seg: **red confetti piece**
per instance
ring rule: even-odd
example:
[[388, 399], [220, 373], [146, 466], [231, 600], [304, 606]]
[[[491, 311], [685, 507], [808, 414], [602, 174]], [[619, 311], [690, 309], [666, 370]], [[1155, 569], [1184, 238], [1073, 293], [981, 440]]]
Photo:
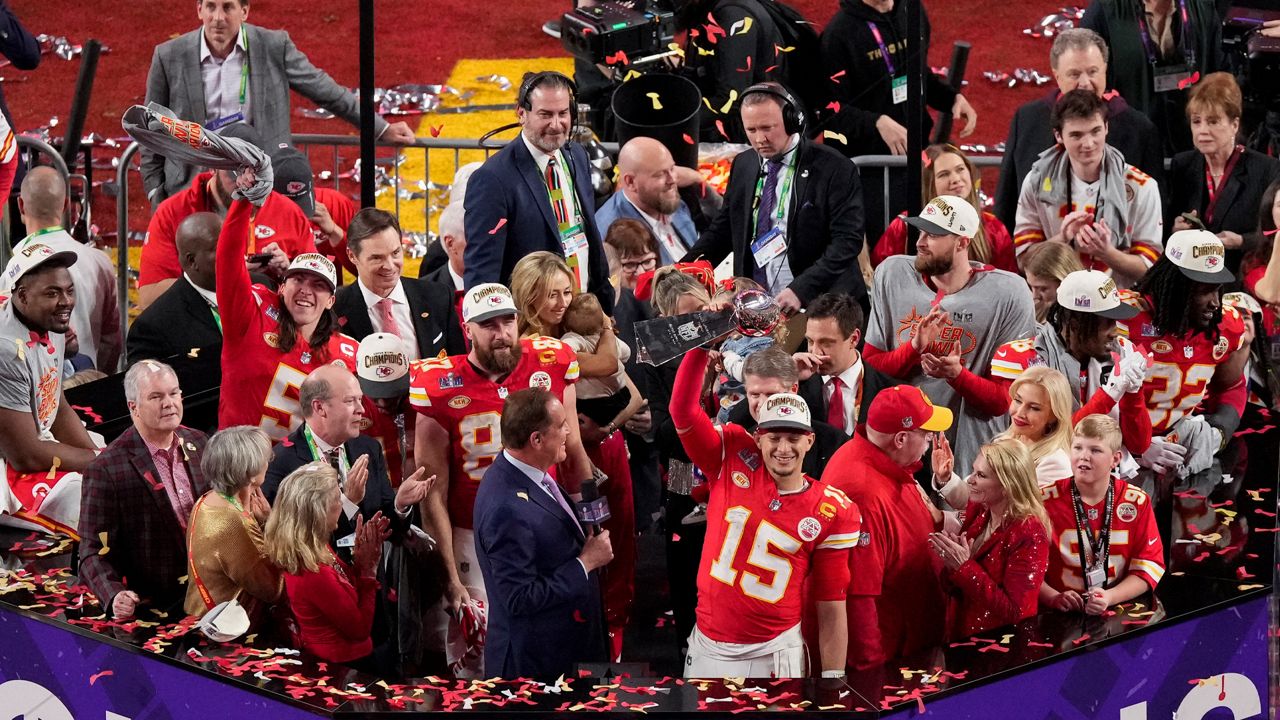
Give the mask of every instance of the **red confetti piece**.
[[1250, 579], [1256, 577], [1256, 576], [1248, 571], [1245, 567], [1242, 566], [1237, 568], [1236, 574], [1239, 579]]
[[89, 679], [89, 683], [92, 687], [98, 679], [103, 677], [112, 676], [114, 675], [114, 671], [110, 670], [105, 670], [98, 673], [91, 675]]
[[680, 534], [673, 533], [672, 538], [672, 542], [680, 542], [681, 538]]
[[580, 609], [575, 609], [573, 614], [573, 618], [575, 622], [581, 623], [585, 623], [586, 621], [585, 617], [582, 614]]
[[1255, 513], [1268, 517], [1274, 518], [1277, 514], [1273, 512], [1266, 511], [1260, 508], [1256, 508]]
[[1200, 77], [1199, 71], [1196, 71], [1190, 76], [1178, 82], [1178, 86], [1180, 90], [1187, 88], [1199, 81]]
[[629, 65], [629, 59], [624, 51], [620, 50], [613, 55], [605, 58], [605, 65], [612, 65], [620, 63], [624, 65]]
[[834, 113], [839, 113], [841, 108], [841, 104], [837, 101], [833, 101], [825, 107], [830, 110]]
[[730, 140], [730, 139], [724, 127], [722, 119], [716, 119], [715, 126], [719, 132], [726, 140]]
[[1025, 644], [1029, 647], [1048, 648], [1052, 648], [1055, 646], [1051, 643], [1044, 643], [1033, 641], [1029, 641]]
[[429, 132], [432, 137], [439, 137], [440, 134], [443, 128], [443, 124], [439, 126], [429, 126]]
[[1078, 646], [1086, 642], [1090, 639], [1090, 634], [1085, 634], [1078, 638], [1072, 641], [1073, 646]]
[[746, 60], [746, 64], [745, 68], [741, 68], [735, 69], [739, 72], [746, 73], [751, 72], [752, 62], [752, 56], [747, 56]]
[[694, 139], [687, 133], [681, 135], [684, 142], [691, 145], [695, 144]]
[[507, 219], [505, 218], [500, 218], [494, 228], [487, 234], [494, 235], [507, 223]]
[[770, 66], [765, 69], [765, 73], [767, 74], [777, 69], [779, 65], [774, 65]]
[[1137, 620], [1126, 620], [1122, 621], [1122, 625], [1130, 625], [1139, 626], [1148, 624], [1149, 621], [1144, 619], [1139, 619]]
[[1005, 653], [1009, 652], [1009, 648], [1006, 647], [997, 643], [994, 643], [983, 647], [979, 649], [979, 652], [985, 652], [992, 651], [1005, 652]]
[[831, 81], [838, 84], [840, 78], [846, 75], [846, 70], [842, 70], [829, 77]]
[[81, 412], [88, 417], [90, 421], [96, 424], [99, 424], [103, 422], [102, 416], [98, 414], [89, 406], [79, 406], [71, 405], [72, 409]]

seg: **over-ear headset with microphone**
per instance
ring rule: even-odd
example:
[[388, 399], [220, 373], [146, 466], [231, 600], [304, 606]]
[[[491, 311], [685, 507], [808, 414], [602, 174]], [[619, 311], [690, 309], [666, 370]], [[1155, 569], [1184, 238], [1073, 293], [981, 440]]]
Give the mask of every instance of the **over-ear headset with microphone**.
[[742, 92], [741, 99], [753, 94], [769, 95], [781, 101], [784, 126], [784, 131], [789, 135], [803, 132], [806, 125], [806, 119], [804, 111], [801, 105], [787, 89], [779, 83], [770, 81], [756, 84], [749, 87]]
[[[517, 91], [517, 107], [523, 109], [528, 112], [532, 112], [532, 101], [530, 95], [536, 88], [553, 79], [557, 80], [568, 88], [570, 99], [569, 109], [571, 122], [570, 133], [578, 126], [577, 86], [573, 80], [564, 74], [556, 71], [542, 71], [534, 73], [526, 73]], [[497, 146], [490, 144], [486, 144], [489, 139], [498, 134], [520, 126], [519, 123], [512, 123], [491, 130], [482, 135], [478, 142], [481, 147], [492, 148]]]

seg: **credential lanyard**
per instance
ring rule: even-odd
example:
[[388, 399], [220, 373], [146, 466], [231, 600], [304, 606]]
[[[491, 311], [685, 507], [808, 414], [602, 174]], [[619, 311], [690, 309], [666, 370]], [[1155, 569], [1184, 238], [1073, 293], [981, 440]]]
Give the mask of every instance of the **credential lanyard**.
[[239, 93], [239, 102], [242, 111], [246, 102], [250, 69], [250, 63], [249, 44], [247, 32], [242, 24], [241, 29], [241, 38], [244, 43], [245, 58], [241, 70], [241, 77]]
[[1207, 206], [1204, 219], [1207, 226], [1212, 221], [1217, 203], [1228, 179], [1243, 152], [1243, 147], [1237, 144], [1224, 168], [1222, 175], [1217, 184], [1213, 182], [1212, 174], [1207, 159], [1205, 165], [1205, 178], [1209, 196], [1209, 202]]
[[895, 76], [895, 66], [890, 58], [889, 51], [884, 41], [876, 23], [872, 21], [867, 21], [867, 25], [871, 32], [881, 54], [891, 79]]
[[[1085, 521], [1085, 510], [1082, 498], [1074, 481], [1070, 484], [1078, 538], [1078, 550], [1082, 571], [1087, 575], [1091, 567], [1086, 558], [1085, 544], [1086, 540], [1093, 551], [1094, 563], [1100, 563], [1105, 574], [1107, 567], [1113, 509], [1115, 478], [1109, 478], [1104, 508], [1105, 514], [1100, 532], [1095, 538], [1091, 526]], [[1108, 584], [1104, 575], [1104, 587]]]
[[[307, 443], [312, 456], [313, 460], [318, 461], [325, 462], [324, 454], [318, 449], [309, 426], [305, 425], [303, 427], [304, 437]], [[349, 464], [346, 452], [342, 445], [336, 448], [339, 452], [339, 469], [340, 479], [344, 485], [349, 469]]]
[[[787, 204], [795, 172], [795, 162], [788, 162], [784, 170], [785, 174], [782, 183], [778, 198], [777, 206], [774, 213], [776, 223], [784, 218], [787, 208]], [[758, 213], [763, 193], [766, 171], [757, 178], [753, 207], [753, 215], [752, 228], [758, 227]], [[792, 152], [799, 151], [798, 143]]]
[[[1179, 45], [1188, 70], [1194, 70], [1196, 62], [1195, 44], [1189, 36], [1192, 32], [1186, 0], [1178, 0], [1178, 13], [1181, 23], [1181, 35]], [[1140, 0], [1137, 18], [1142, 43], [1149, 62], [1153, 66], [1157, 65], [1159, 61], [1156, 51], [1156, 47], [1146, 20], [1146, 14]]]

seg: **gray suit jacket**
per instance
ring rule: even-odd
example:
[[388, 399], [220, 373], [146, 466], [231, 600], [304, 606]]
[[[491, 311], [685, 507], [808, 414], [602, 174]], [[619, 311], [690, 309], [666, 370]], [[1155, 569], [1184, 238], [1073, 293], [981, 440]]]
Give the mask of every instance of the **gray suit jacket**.
[[[282, 143], [291, 143], [289, 89], [294, 90], [353, 125], [359, 125], [359, 109], [356, 97], [315, 66], [296, 47], [286, 31], [265, 29], [246, 23], [250, 66], [249, 80], [250, 114], [249, 123], [260, 133], [266, 149], [275, 149]], [[158, 45], [154, 52], [147, 82], [146, 101], [158, 103], [174, 111], [178, 117], [203, 124], [208, 121], [200, 67], [201, 27]], [[146, 191], [153, 204], [183, 189], [189, 184], [195, 169], [143, 149], [142, 154], [142, 174]], [[388, 123], [379, 116], [375, 121], [375, 131], [381, 133]]]

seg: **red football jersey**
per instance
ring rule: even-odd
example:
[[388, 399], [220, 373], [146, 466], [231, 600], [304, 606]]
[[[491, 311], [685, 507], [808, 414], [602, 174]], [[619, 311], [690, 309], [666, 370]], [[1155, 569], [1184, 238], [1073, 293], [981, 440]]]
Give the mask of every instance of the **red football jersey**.
[[734, 423], [721, 427], [723, 455], [718, 476], [710, 480], [707, 532], [698, 575], [697, 627], [704, 635], [718, 642], [742, 644], [767, 642], [801, 621], [806, 576], [812, 574], [812, 601], [844, 600], [848, 582], [848, 552], [859, 540], [860, 516], [857, 507], [842, 491], [814, 479], [805, 491], [780, 496], [751, 435]]
[[[1162, 543], [1148, 496], [1139, 488], [1116, 478], [1113, 500], [1114, 505], [1107, 564], [1108, 586], [1130, 574], [1137, 574], [1153, 589], [1163, 576], [1165, 568]], [[1081, 593], [1085, 590], [1084, 574], [1080, 564], [1079, 543], [1071, 490], [1072, 478], [1067, 478], [1043, 489], [1044, 502], [1052, 527], [1052, 545], [1045, 581], [1057, 591], [1074, 590]], [[1094, 505], [1085, 505], [1087, 520], [1095, 537], [1101, 531], [1106, 498]]]
[[1142, 311], [1130, 320], [1117, 322], [1117, 331], [1151, 353], [1153, 359], [1144, 388], [1147, 398], [1153, 433], [1163, 435], [1183, 416], [1191, 413], [1204, 399], [1217, 367], [1241, 346], [1244, 329], [1243, 319], [1235, 308], [1224, 306], [1216, 340], [1200, 332], [1189, 332], [1181, 337], [1157, 334], [1146, 299], [1126, 300]]
[[221, 232], [216, 261], [218, 306], [224, 335], [222, 354], [222, 390], [219, 396], [219, 428], [240, 425], [258, 426], [274, 441], [279, 441], [301, 424], [299, 387], [311, 371], [327, 363], [341, 363], [354, 373], [358, 342], [343, 334], [333, 333], [324, 348], [314, 348], [304, 339], [298, 338], [289, 354], [279, 351], [279, 307], [276, 293], [262, 286], [251, 285], [244, 259], [251, 231], [253, 205], [238, 199], [229, 211]]
[[409, 398], [415, 410], [437, 421], [450, 435], [448, 510], [455, 527], [472, 528], [475, 496], [485, 471], [502, 449], [500, 421], [504, 402], [509, 393], [530, 387], [542, 387], [562, 400], [565, 388], [577, 380], [579, 372], [576, 354], [556, 338], [539, 337], [521, 339], [521, 357], [514, 371], [501, 383], [493, 382], [475, 368], [464, 354], [441, 359], [421, 359], [411, 363]]

